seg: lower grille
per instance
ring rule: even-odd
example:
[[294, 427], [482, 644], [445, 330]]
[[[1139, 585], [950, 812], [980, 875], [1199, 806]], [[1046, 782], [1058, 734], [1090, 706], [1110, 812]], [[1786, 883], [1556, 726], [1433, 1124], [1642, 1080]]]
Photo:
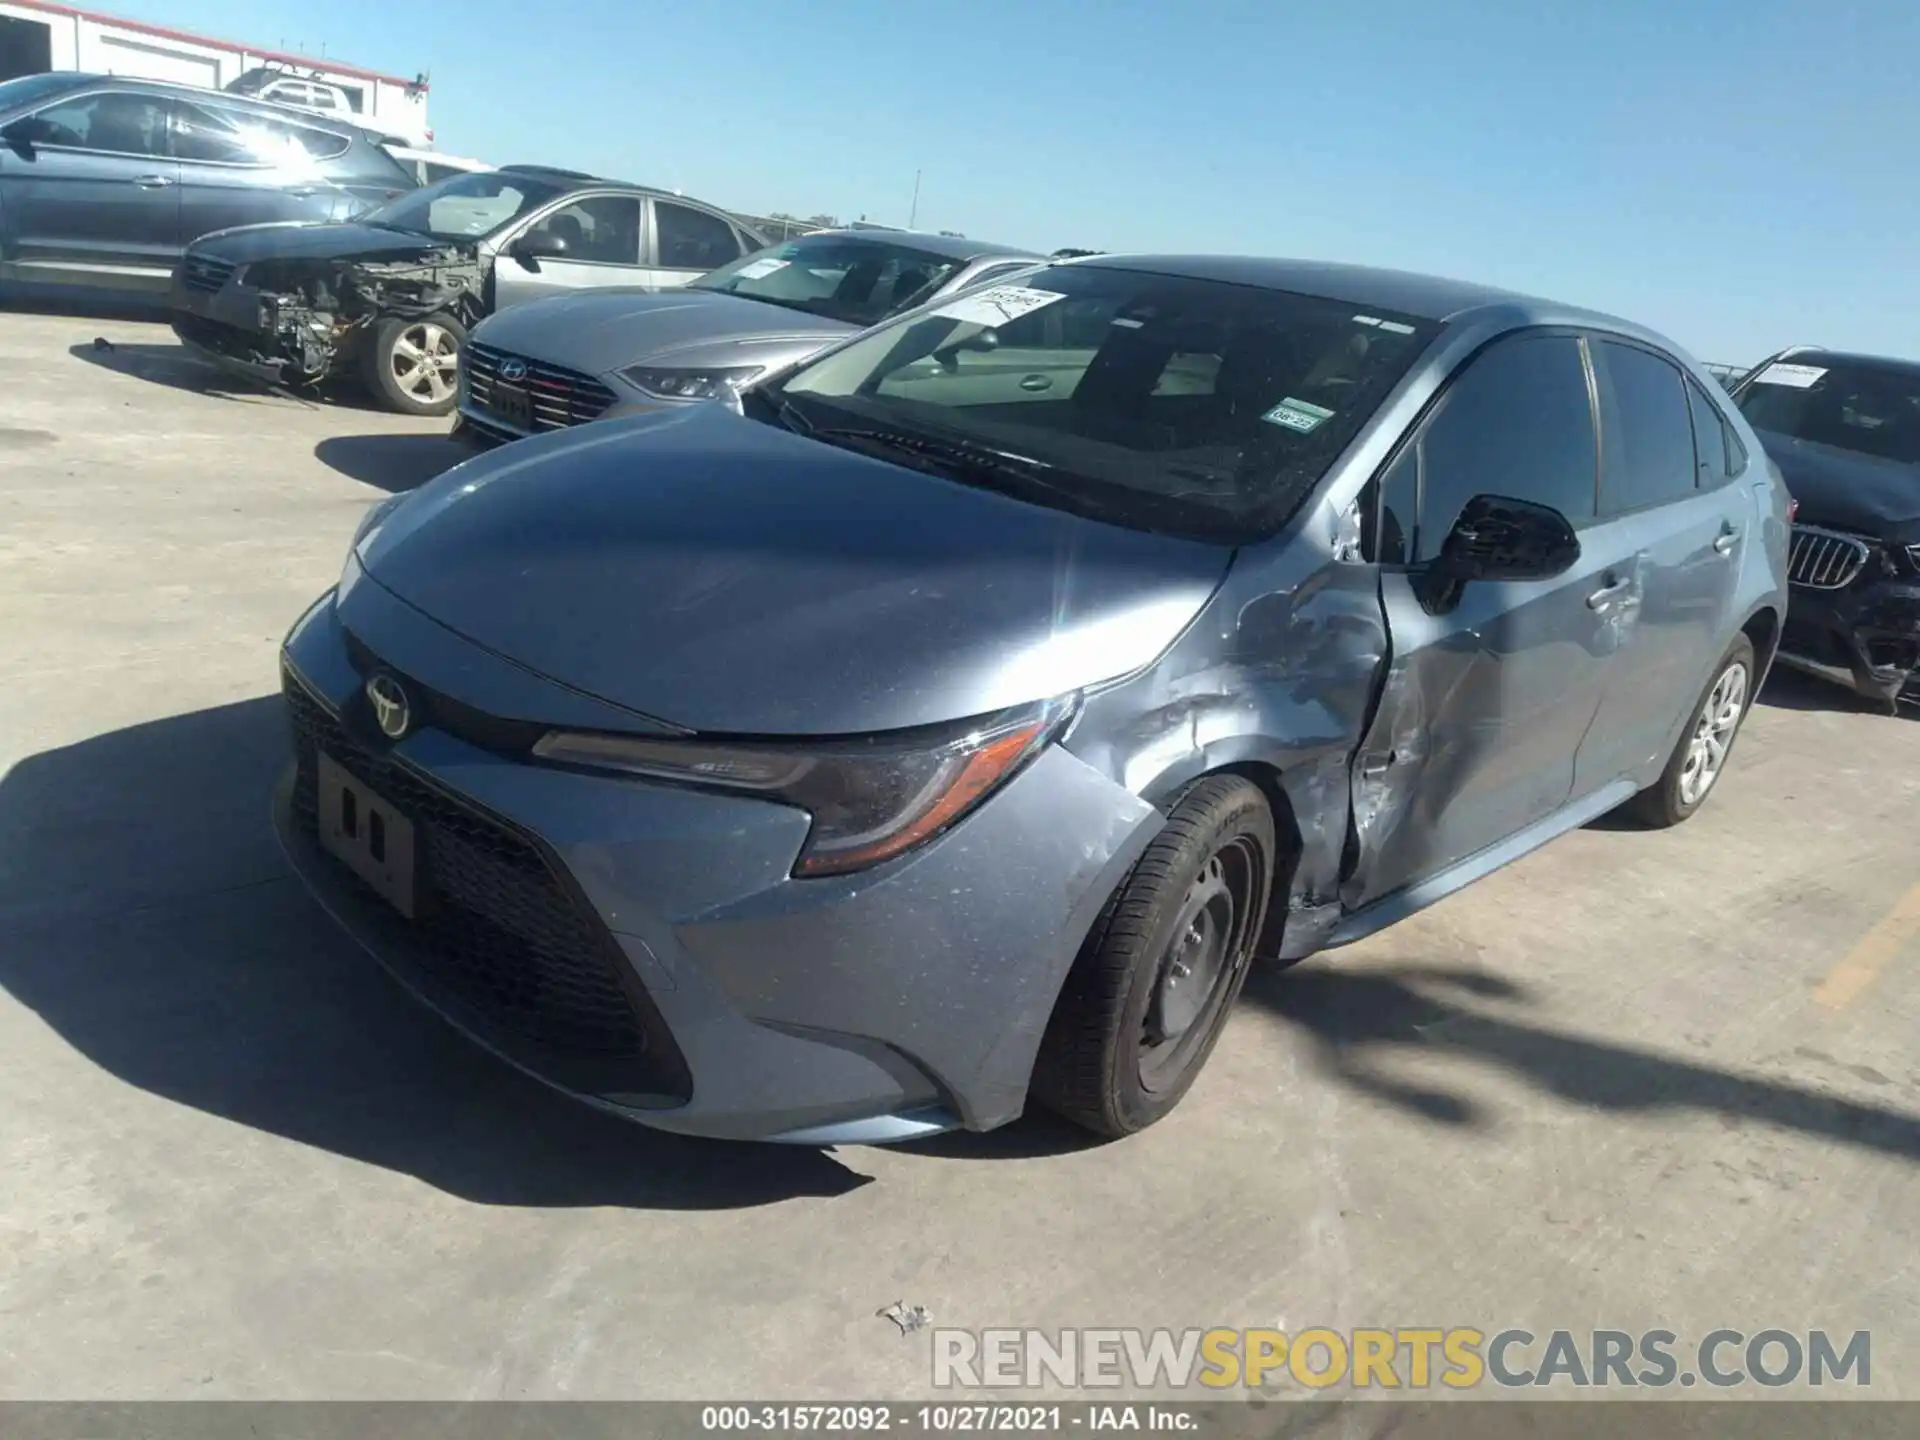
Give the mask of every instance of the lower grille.
[[[290, 675], [283, 682], [298, 767], [293, 803], [295, 822], [307, 839], [318, 840], [317, 754], [320, 750], [404, 813], [413, 823], [420, 850], [415, 863], [426, 893], [410, 928], [427, 981], [513, 1037], [549, 1050], [609, 1060], [646, 1060], [644, 1079], [636, 1078], [633, 1089], [684, 1096], [690, 1092], [683, 1061], [656, 1012], [628, 991], [617, 971], [612, 937], [563, 887], [536, 844], [508, 823], [438, 790], [395, 760], [355, 743], [338, 720]], [[335, 872], [363, 890], [370, 903], [385, 906], [348, 868], [335, 862]]]
[[203, 293], [218, 293], [238, 268], [235, 262], [199, 252], [189, 252], [183, 257], [181, 278], [185, 288]]
[[1871, 555], [1871, 545], [1858, 537], [1813, 526], [1797, 525], [1793, 530], [1789, 557], [1788, 572], [1790, 582], [1810, 589], [1829, 590], [1845, 589], [1857, 579]]
[[550, 364], [514, 356], [488, 346], [468, 342], [462, 354], [471, 405], [483, 412], [493, 412], [493, 394], [501, 365], [511, 360], [525, 367], [524, 375], [512, 382], [528, 390], [531, 401], [534, 432], [563, 428], [595, 420], [614, 403], [615, 395], [606, 385], [586, 374]]

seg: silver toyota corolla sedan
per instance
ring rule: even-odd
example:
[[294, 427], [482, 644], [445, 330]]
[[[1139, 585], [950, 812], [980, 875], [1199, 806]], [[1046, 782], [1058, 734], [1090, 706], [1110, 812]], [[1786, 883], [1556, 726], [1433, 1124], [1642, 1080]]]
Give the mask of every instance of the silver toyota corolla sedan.
[[475, 458], [368, 513], [336, 585], [293, 625], [282, 654], [294, 750], [275, 803], [287, 852], [327, 907], [418, 994], [484, 1044], [553, 1084], [651, 1125], [709, 1135], [835, 1144], [1004, 1125], [1033, 1098], [1103, 1135], [1126, 1135], [1165, 1116], [1199, 1074], [1255, 958], [1295, 958], [1367, 935], [1616, 807], [1655, 827], [1683, 822], [1711, 796], [1774, 652], [1786, 604], [1788, 496], [1750, 427], [1701, 367], [1655, 333], [1606, 316], [1459, 283], [1361, 269], [1270, 261], [1102, 256], [1050, 266], [907, 313], [721, 402], [539, 436]]
[[909, 231], [822, 231], [747, 255], [666, 294], [633, 289], [553, 297], [498, 314], [477, 326], [461, 362], [457, 432], [484, 445], [598, 418], [609, 418], [711, 399], [910, 307], [1041, 264], [1043, 257], [989, 242]]

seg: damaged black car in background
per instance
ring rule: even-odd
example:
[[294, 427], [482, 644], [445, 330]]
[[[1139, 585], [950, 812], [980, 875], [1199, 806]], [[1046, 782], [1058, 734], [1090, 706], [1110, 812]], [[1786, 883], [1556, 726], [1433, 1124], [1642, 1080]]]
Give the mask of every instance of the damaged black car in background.
[[1736, 402], [1783, 474], [1797, 506], [1790, 559], [1791, 602], [1780, 647], [1781, 662], [1837, 682], [1897, 713], [1902, 700], [1920, 704], [1920, 362], [1838, 353], [1798, 346], [1759, 366], [1735, 392]]
[[600, 286], [660, 287], [682, 284], [767, 243], [762, 236], [710, 206], [643, 187], [545, 167], [512, 165], [443, 179], [343, 224], [248, 225], [203, 235], [187, 249], [172, 282], [173, 329], [182, 341], [225, 368], [271, 386], [306, 388], [343, 375], [358, 375], [376, 400], [400, 414], [443, 415], [455, 407], [459, 354], [470, 328], [495, 309], [561, 291]]

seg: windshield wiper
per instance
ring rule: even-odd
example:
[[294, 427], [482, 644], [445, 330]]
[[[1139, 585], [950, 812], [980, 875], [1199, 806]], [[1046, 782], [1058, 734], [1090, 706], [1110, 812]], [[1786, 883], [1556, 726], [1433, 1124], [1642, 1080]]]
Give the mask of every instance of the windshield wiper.
[[1049, 473], [1058, 470], [1052, 463], [976, 441], [943, 438], [901, 431], [865, 428], [811, 429], [814, 438], [842, 442], [926, 461], [949, 475], [957, 471], [961, 478], [984, 475], [1007, 477], [1083, 501], [1089, 498], [1082, 489], [1050, 478]]

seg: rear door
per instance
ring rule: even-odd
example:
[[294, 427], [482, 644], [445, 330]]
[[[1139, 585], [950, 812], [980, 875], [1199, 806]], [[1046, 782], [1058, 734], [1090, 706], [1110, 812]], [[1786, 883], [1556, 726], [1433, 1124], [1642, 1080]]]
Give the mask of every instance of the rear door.
[[[1434, 875], [1555, 813], [1573, 795], [1575, 758], [1602, 699], [1612, 658], [1607, 619], [1591, 603], [1620, 557], [1596, 528], [1598, 452], [1591, 374], [1582, 340], [1571, 333], [1532, 332], [1495, 341], [1458, 373], [1378, 481], [1373, 543], [1390, 639], [1390, 665], [1376, 717], [1356, 759], [1352, 784], [1358, 853], [1342, 900], [1350, 910]], [[1451, 606], [1423, 603], [1423, 578], [1467, 501], [1483, 493], [1547, 504], [1565, 515], [1582, 537], [1581, 556], [1565, 574], [1550, 580], [1519, 583], [1469, 582]]]
[[1620, 573], [1629, 586], [1603, 611], [1613, 623], [1619, 654], [1606, 694], [1579, 759], [1577, 789], [1592, 790], [1640, 770], [1670, 749], [1676, 727], [1694, 704], [1737, 624], [1736, 593], [1743, 551], [1758, 518], [1748, 488], [1729, 484], [1723, 425], [1716, 407], [1669, 357], [1623, 339], [1591, 336], [1602, 419], [1601, 515], [1632, 561]]
[[[495, 269], [495, 308], [500, 309], [532, 299], [585, 288], [642, 285], [646, 275], [640, 266], [645, 218], [642, 198], [629, 193], [588, 193], [574, 194], [544, 212], [503, 244]], [[564, 255], [522, 259], [512, 254], [513, 242], [529, 235], [544, 235], [565, 241]]]
[[653, 225], [646, 284], [663, 288], [683, 285], [740, 257], [745, 252], [740, 235], [726, 218], [695, 206], [655, 198], [651, 203]]
[[166, 99], [109, 88], [66, 97], [35, 112], [35, 117], [52, 127], [50, 140], [20, 150], [0, 146], [0, 199], [4, 204], [11, 259], [9, 278], [28, 283], [82, 284], [110, 289], [164, 289], [180, 249], [179, 168], [168, 151]]

